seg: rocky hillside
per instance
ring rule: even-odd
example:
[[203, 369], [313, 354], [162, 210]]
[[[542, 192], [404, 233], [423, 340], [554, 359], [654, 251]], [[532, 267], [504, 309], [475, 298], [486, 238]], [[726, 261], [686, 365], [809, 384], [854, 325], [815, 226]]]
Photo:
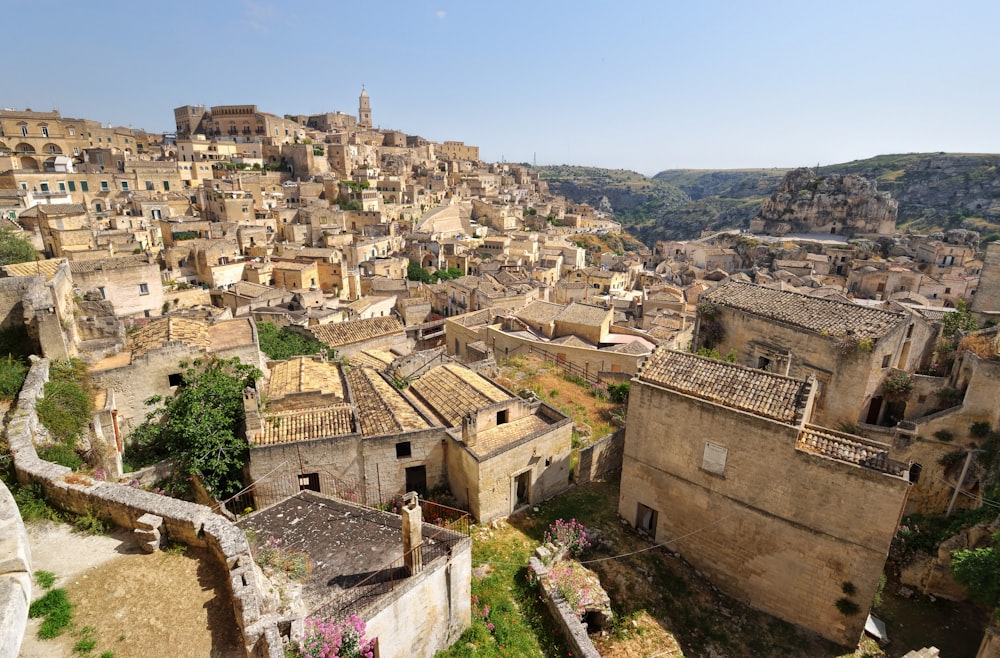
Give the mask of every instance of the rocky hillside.
[[761, 203], [758, 213], [750, 222], [751, 232], [778, 235], [792, 233], [834, 233], [844, 235], [863, 233], [892, 234], [897, 218], [897, 203], [888, 192], [877, 191], [875, 181], [856, 174], [837, 174], [819, 175], [807, 167], [788, 172], [775, 192]]
[[[787, 170], [666, 170], [650, 178], [634, 172], [583, 167], [539, 167], [550, 189], [575, 201], [612, 209], [616, 218], [648, 245], [659, 239], [679, 239], [695, 237], [704, 231], [748, 226], [764, 201], [776, 192]], [[817, 168], [817, 176], [856, 174], [875, 181], [878, 191], [889, 192], [898, 204], [898, 229], [922, 232], [959, 227], [980, 231], [985, 239], [1000, 239], [1000, 155], [932, 153], [878, 156], [874, 158]]]

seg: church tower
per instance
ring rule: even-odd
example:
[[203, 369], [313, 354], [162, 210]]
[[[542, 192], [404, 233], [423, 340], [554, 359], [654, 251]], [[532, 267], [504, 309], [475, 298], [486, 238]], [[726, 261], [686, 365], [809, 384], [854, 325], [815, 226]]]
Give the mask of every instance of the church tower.
[[363, 85], [362, 91], [359, 100], [358, 122], [360, 127], [370, 129], [372, 128], [372, 121], [370, 99]]

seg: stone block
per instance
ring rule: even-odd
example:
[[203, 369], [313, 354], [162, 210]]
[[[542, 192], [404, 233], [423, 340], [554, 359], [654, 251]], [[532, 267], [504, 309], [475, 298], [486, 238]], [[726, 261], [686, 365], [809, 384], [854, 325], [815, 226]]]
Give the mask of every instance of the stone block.
[[20, 574], [7, 574], [0, 577], [0, 658], [17, 658], [27, 623], [27, 616], [31, 593], [31, 584], [30, 575], [26, 573]]

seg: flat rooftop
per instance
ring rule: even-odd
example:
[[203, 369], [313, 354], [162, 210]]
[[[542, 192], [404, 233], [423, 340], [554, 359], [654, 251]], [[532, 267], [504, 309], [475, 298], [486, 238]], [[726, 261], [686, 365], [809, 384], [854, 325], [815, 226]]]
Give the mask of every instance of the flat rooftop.
[[[361, 614], [364, 609], [376, 605], [395, 588], [406, 586], [407, 575], [402, 565], [402, 521], [400, 516], [360, 506], [305, 490], [273, 506], [245, 517], [237, 523], [243, 530], [256, 533], [262, 543], [272, 536], [286, 550], [305, 553], [309, 558], [312, 570], [302, 589], [303, 607], [310, 612], [323, 611], [323, 615], [336, 618], [353, 613]], [[465, 535], [424, 522], [423, 527], [423, 562], [425, 571], [432, 569], [432, 561], [449, 555], [451, 546], [468, 539]]]

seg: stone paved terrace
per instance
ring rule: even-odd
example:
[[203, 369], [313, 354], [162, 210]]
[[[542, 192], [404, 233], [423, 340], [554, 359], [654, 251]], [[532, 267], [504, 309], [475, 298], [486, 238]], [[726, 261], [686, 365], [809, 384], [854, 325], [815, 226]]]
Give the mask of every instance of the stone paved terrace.
[[676, 351], [661, 349], [649, 357], [638, 376], [640, 380], [712, 402], [781, 422], [790, 424], [801, 418], [809, 387], [807, 382], [747, 367]]
[[727, 307], [801, 328], [819, 334], [841, 337], [849, 333], [858, 340], [868, 339], [879, 340], [905, 319], [901, 314], [845, 302], [808, 296], [797, 292], [775, 290], [750, 283], [728, 281], [717, 286], [701, 296], [700, 301]]
[[[356, 505], [309, 491], [302, 491], [282, 502], [241, 519], [237, 525], [247, 531], [254, 531], [262, 541], [272, 536], [287, 550], [302, 552], [309, 556], [312, 570], [302, 589], [303, 608], [311, 613], [334, 599], [334, 608], [354, 608], [346, 612], [359, 612], [356, 606], [372, 604], [406, 577], [402, 567], [402, 521], [398, 515]], [[450, 546], [468, 538], [462, 534], [423, 523], [423, 562], [426, 567], [435, 559], [449, 554]], [[360, 583], [361, 587], [349, 593], [344, 591]], [[392, 568], [380, 573], [387, 566]]]
[[805, 452], [826, 457], [900, 477], [907, 477], [909, 472], [909, 464], [890, 459], [889, 454], [890, 445], [861, 437], [807, 424], [796, 442], [796, 448]]

